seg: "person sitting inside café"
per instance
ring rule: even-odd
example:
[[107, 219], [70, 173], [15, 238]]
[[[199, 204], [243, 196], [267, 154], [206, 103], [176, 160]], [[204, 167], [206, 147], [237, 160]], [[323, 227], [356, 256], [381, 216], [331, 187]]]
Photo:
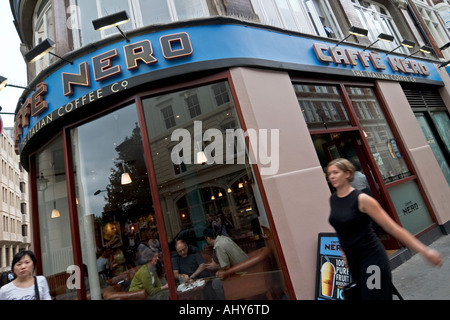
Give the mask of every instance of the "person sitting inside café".
[[197, 280], [198, 279], [205, 279], [207, 281], [203, 289], [203, 298], [209, 300], [222, 299], [222, 296], [218, 297], [218, 295], [211, 286], [211, 280], [210, 282], [211, 273], [206, 268], [204, 259], [198, 248], [187, 244], [185, 240], [179, 239], [176, 243], [176, 253], [173, 254], [171, 259], [175, 280], [180, 282], [180, 284]]
[[211, 285], [216, 297], [214, 299], [225, 299], [225, 297], [221, 280], [223, 276], [224, 271], [235, 265], [236, 265], [248, 259], [247, 254], [229, 237], [221, 235], [217, 235], [212, 228], [206, 228], [203, 233], [206, 241], [213, 249], [212, 259], [205, 263], [206, 269], [215, 274], [216, 278], [211, 280]]
[[204, 260], [198, 248], [187, 244], [184, 240], [180, 239], [176, 241], [176, 253], [173, 254], [171, 260], [175, 279], [181, 282], [185, 282], [196, 279], [208, 277], [210, 276], [209, 272], [206, 269]]
[[216, 258], [205, 264], [208, 270], [216, 272], [216, 276], [220, 278], [223, 271], [248, 259], [247, 255], [232, 239], [226, 236], [220, 235], [216, 235], [213, 229], [207, 227], [204, 231], [205, 240], [208, 244], [213, 247], [215, 257]]
[[129, 291], [137, 291], [145, 289], [149, 300], [165, 300], [169, 298], [168, 284], [163, 285], [160, 278], [158, 276], [156, 268], [156, 265], [159, 259], [159, 253], [149, 248], [142, 253], [142, 257], [147, 261], [136, 273], [133, 278], [130, 286]]

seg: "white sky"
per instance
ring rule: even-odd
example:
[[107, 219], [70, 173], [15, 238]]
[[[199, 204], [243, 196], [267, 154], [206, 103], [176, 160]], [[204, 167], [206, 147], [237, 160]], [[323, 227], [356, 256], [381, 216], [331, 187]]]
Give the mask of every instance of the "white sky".
[[[8, 0], [0, 0], [0, 21], [1, 31], [0, 36], [2, 47], [0, 50], [0, 75], [7, 78], [9, 84], [12, 84], [27, 87], [26, 64], [20, 52], [20, 39], [13, 23], [13, 18], [10, 6]], [[7, 86], [0, 91], [0, 105], [2, 108], [1, 112], [15, 112], [16, 106], [23, 89]], [[1, 119], [2, 117], [4, 127], [14, 127], [14, 116], [1, 114]]]

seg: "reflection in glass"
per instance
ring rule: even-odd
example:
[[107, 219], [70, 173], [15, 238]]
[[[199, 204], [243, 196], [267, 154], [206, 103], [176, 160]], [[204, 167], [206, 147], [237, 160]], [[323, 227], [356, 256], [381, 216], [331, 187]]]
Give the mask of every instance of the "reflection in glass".
[[348, 87], [346, 88], [362, 128], [366, 135], [366, 139], [370, 147], [380, 172], [385, 182], [388, 183], [411, 175], [411, 174], [400, 152], [391, 130], [386, 120], [372, 88]]
[[[158, 236], [154, 214], [154, 210], [143, 152], [142, 143], [135, 105], [133, 104], [73, 129], [71, 135], [72, 140], [78, 214], [83, 261], [88, 271], [88, 291], [91, 299], [105, 299], [121, 276], [129, 272], [136, 272], [146, 261], [139, 254], [140, 246], [149, 246], [150, 242], [158, 244]], [[125, 170], [130, 175], [131, 183], [123, 185], [121, 178]], [[158, 274], [163, 281], [162, 266], [158, 264]], [[129, 287], [121, 287], [121, 294], [126, 295]], [[97, 265], [97, 258], [102, 264]]]
[[[218, 283], [223, 287], [225, 299], [264, 298], [287, 298], [287, 292], [265, 210], [252, 169], [249, 163], [243, 141], [239, 135], [227, 140], [225, 135], [233, 133], [240, 129], [239, 123], [229, 86], [226, 81], [143, 99], [146, 126], [148, 131], [153, 162], [169, 246], [173, 259], [177, 256], [177, 239], [184, 239], [190, 247], [193, 253], [200, 251], [205, 262], [209, 262], [214, 256], [213, 249], [206, 241], [203, 233], [206, 228], [212, 228], [221, 236], [230, 238], [250, 257], [257, 254], [262, 260], [245, 270], [240, 263], [228, 269], [247, 274], [238, 278], [234, 275], [222, 280], [217, 279], [215, 271], [208, 270], [211, 275], [202, 282], [194, 282], [198, 287], [189, 288], [183, 283], [177, 283], [177, 292], [179, 299], [214, 299], [220, 296], [214, 285]], [[176, 126], [168, 130], [160, 111], [169, 105], [172, 109], [176, 122]], [[197, 151], [205, 151], [208, 161], [202, 164], [194, 162]], [[193, 114], [190, 109], [189, 100], [194, 94], [200, 112]], [[211, 293], [208, 289], [209, 284], [217, 291]], [[238, 292], [232, 291], [231, 287], [239, 288]], [[184, 170], [179, 170], [182, 163]], [[235, 284], [237, 278], [240, 282]]]
[[[69, 266], [73, 264], [73, 253], [71, 235], [65, 173], [64, 154], [63, 149], [62, 139], [61, 136], [36, 155], [36, 177], [39, 220], [40, 247], [42, 255], [42, 259], [43, 275], [49, 277], [50, 293], [53, 297], [59, 298], [66, 293], [64, 285], [62, 290], [56, 291], [56, 287], [52, 285], [52, 279], [60, 277], [66, 279], [68, 275], [66, 271]], [[52, 212], [57, 209], [61, 215], [52, 217]]]
[[293, 86], [303, 115], [309, 129], [324, 129], [344, 127], [349, 127], [350, 123], [349, 119], [336, 86], [298, 84], [294, 84]]

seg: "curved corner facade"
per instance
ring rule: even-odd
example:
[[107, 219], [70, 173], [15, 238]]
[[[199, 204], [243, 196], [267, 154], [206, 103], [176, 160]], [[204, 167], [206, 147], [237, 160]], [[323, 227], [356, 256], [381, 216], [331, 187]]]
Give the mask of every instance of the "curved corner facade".
[[[10, 1], [25, 54], [47, 37], [56, 43], [53, 54], [28, 65], [29, 90], [25, 90], [16, 110], [15, 147], [30, 178], [33, 236], [32, 245], [41, 262], [38, 270], [48, 278], [55, 299], [109, 299], [117, 276], [131, 275], [142, 263], [141, 246], [154, 246], [161, 256], [157, 271], [163, 282], [167, 280], [170, 299], [213, 299], [219, 295], [212, 276], [197, 290], [181, 290], [178, 281], [176, 239], [182, 238], [208, 262], [212, 253], [202, 233], [208, 226], [231, 238], [249, 257], [245, 264], [237, 264], [220, 283], [225, 299], [341, 299], [338, 282], [327, 296], [320, 282], [320, 235], [334, 232], [328, 222], [328, 200], [332, 190], [324, 174], [325, 165], [332, 159], [345, 156], [367, 177], [368, 189], [396, 222], [427, 243], [450, 231], [450, 188], [449, 77], [444, 62], [450, 59], [443, 45], [449, 41], [449, 30], [439, 21], [440, 7], [423, 6], [420, 1], [252, 1], [162, 0], [149, 6], [147, 1], [119, 1], [117, 7], [109, 8], [106, 1], [73, 1], [66, 7], [58, 1]], [[92, 20], [120, 10], [128, 11], [130, 22], [104, 31], [93, 31]], [[407, 250], [382, 230], [376, 230], [393, 262]], [[67, 290], [68, 269], [88, 279]], [[347, 33], [352, 25], [369, 30], [364, 38]], [[367, 12], [378, 15], [379, 25], [372, 25], [366, 17]], [[393, 35], [393, 41], [387, 44], [376, 37], [381, 33]], [[400, 44], [405, 38], [414, 41], [415, 47], [408, 49]], [[114, 294], [114, 298], [129, 298], [124, 291]], [[433, 53], [421, 53], [423, 46], [432, 48]], [[409, 21], [422, 22], [424, 26], [408, 25]], [[328, 250], [340, 251], [331, 245]]]

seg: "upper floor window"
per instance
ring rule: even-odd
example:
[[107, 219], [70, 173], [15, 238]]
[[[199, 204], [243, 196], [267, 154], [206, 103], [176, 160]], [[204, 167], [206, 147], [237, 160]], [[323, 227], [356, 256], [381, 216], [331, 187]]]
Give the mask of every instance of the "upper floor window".
[[146, 0], [70, 0], [70, 6], [68, 11], [72, 17], [72, 27], [74, 47], [77, 48], [99, 40], [110, 35], [118, 32], [117, 28], [112, 28], [101, 31], [95, 31], [92, 24], [92, 20], [117, 12], [125, 10], [130, 18], [130, 22], [122, 25], [121, 30], [127, 31], [149, 25], [164, 24], [176, 21], [191, 19], [209, 15], [206, 0], [154, 0], [150, 1]]
[[[47, 38], [54, 40], [54, 21], [52, 9], [52, 1], [48, 0], [41, 0], [36, 7], [34, 15], [34, 30], [33, 45], [35, 46]], [[49, 66], [52, 61], [52, 55], [46, 55], [41, 59], [35, 62], [36, 74], [37, 74], [42, 70]]]
[[[444, 45], [449, 41], [450, 34], [444, 27], [441, 23], [441, 21], [438, 17], [438, 12], [431, 7], [427, 4], [422, 2], [416, 2], [415, 3], [418, 10], [425, 23], [433, 38], [436, 42], [439, 48]], [[448, 58], [450, 58], [450, 54], [447, 50], [443, 50], [443, 54]]]
[[334, 38], [338, 38], [342, 35], [330, 4], [329, 0], [252, 0], [252, 4], [262, 23], [282, 28], [320, 36]]
[[[397, 47], [404, 39], [401, 37], [397, 27], [388, 10], [382, 5], [375, 2], [364, 0], [352, 0], [355, 9], [363, 28], [369, 30], [368, 37], [371, 42], [376, 41], [379, 34], [382, 33], [394, 36], [394, 42], [379, 41], [373, 46], [387, 50], [391, 50]], [[409, 53], [403, 46], [396, 51], [398, 52]]]

